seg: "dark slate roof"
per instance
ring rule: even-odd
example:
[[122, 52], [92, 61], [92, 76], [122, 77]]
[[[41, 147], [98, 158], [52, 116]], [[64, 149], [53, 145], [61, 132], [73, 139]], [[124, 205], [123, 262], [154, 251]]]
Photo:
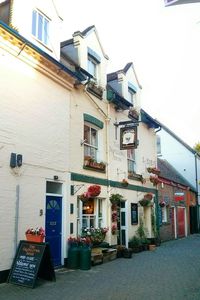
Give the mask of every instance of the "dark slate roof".
[[116, 71], [112, 73], [107, 74], [107, 79], [108, 83], [110, 81], [116, 80], [117, 78], [117, 74], [123, 72], [126, 74], [126, 73], [128, 70], [133, 64], [132, 62], [128, 63], [127, 63], [125, 67], [123, 69]]
[[148, 125], [151, 128], [160, 128], [160, 124], [161, 123], [157, 122], [157, 120], [153, 119], [147, 112], [142, 109], [141, 110], [141, 121]]
[[113, 91], [113, 92], [115, 95], [115, 99], [112, 100], [112, 102], [124, 109], [127, 109], [133, 106], [133, 105], [118, 93], [111, 85], [107, 84], [107, 90], [109, 90]]
[[187, 187], [190, 187], [191, 190], [195, 191], [195, 189], [180, 173], [166, 160], [158, 158], [157, 160], [157, 164], [158, 168], [160, 171], [159, 177], [161, 177], [165, 179], [169, 180]]
[[[88, 32], [94, 28], [96, 27], [93, 25], [86, 28], [86, 29], [81, 32], [82, 31], [75, 31], [73, 35], [77, 34], [81, 34], [83, 36], [87, 35]], [[73, 38], [71, 39], [69, 39], [65, 41], [61, 42], [61, 48], [71, 44], [73, 44]]]

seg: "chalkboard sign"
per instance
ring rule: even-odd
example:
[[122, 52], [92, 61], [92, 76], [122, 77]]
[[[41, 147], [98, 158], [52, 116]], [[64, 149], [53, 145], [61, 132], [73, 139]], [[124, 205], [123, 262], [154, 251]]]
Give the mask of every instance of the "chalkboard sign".
[[11, 283], [25, 286], [33, 288], [35, 285], [37, 277], [43, 278], [49, 280], [55, 280], [55, 274], [51, 259], [49, 244], [47, 243], [39, 243], [24, 241], [20, 241], [10, 272], [8, 279], [8, 282]]
[[138, 224], [138, 205], [133, 203], [131, 203], [131, 224], [134, 225]]

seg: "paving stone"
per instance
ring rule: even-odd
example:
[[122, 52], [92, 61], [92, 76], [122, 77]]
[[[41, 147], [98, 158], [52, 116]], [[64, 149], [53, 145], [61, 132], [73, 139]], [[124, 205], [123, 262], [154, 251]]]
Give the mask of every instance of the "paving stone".
[[0, 284], [0, 300], [42, 300], [46, 299], [63, 300], [150, 300], [200, 300], [200, 234], [195, 234], [183, 239], [166, 242], [157, 247], [155, 251], [146, 251], [135, 254], [130, 259], [120, 258], [104, 264], [94, 266], [89, 271], [76, 270], [72, 271], [66, 270], [56, 272], [56, 282], [50, 282], [43, 280], [38, 280], [36, 288], [32, 289], [11, 284]]

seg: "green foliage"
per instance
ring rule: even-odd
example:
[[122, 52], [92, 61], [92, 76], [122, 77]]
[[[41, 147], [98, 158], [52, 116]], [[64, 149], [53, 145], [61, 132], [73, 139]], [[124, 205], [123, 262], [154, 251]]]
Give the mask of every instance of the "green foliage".
[[133, 237], [129, 239], [129, 244], [131, 248], [137, 247], [141, 246], [141, 239], [139, 237], [135, 236], [133, 236]]
[[195, 144], [194, 149], [199, 155], [200, 153], [200, 142], [199, 142]]
[[144, 227], [144, 223], [142, 218], [140, 218], [139, 224], [138, 228], [136, 232], [137, 236], [141, 239], [144, 239], [148, 237], [146, 237], [147, 233], [147, 229]]
[[124, 199], [122, 195], [118, 194], [112, 194], [109, 199], [111, 200], [109, 201], [113, 204], [119, 205], [121, 201], [124, 201]]

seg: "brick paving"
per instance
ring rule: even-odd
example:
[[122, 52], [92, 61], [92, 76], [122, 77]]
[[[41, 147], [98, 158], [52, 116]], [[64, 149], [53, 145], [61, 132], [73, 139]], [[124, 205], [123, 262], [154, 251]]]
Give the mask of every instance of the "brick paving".
[[36, 287], [32, 289], [11, 284], [0, 284], [0, 300], [46, 300], [56, 299], [63, 300], [146, 300], [200, 300], [200, 234], [196, 234], [183, 239], [163, 243], [154, 251], [147, 251], [136, 254], [130, 259], [122, 258], [100, 265], [94, 266], [89, 271], [63, 269], [56, 273], [56, 282], [51, 282], [40, 280], [37, 283]]

